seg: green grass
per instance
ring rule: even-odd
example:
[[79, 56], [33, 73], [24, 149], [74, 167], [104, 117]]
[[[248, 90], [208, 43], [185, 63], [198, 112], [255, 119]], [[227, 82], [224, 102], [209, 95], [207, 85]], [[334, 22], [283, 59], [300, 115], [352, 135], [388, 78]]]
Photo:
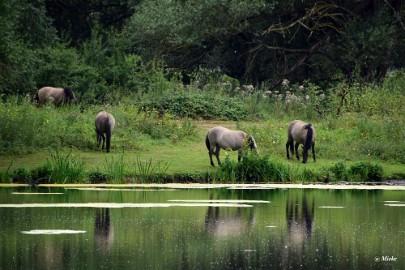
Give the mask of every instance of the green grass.
[[[313, 162], [311, 154], [307, 165], [295, 160], [285, 160], [285, 129], [279, 128], [285, 123], [274, 122], [238, 123], [229, 121], [223, 122], [216, 122], [198, 121], [195, 138], [190, 138], [173, 144], [170, 140], [162, 141], [156, 141], [146, 138], [138, 142], [146, 147], [142, 150], [131, 150], [123, 152], [113, 147], [111, 153], [106, 153], [99, 150], [92, 150], [82, 151], [78, 149], [61, 151], [59, 155], [64, 156], [70, 153], [80, 159], [86, 172], [93, 172], [98, 171], [111, 176], [114, 183], [124, 182], [121, 178], [126, 175], [131, 179], [145, 180], [147, 174], [152, 174], [152, 168], [161, 165], [165, 174], [203, 174], [207, 173], [216, 174], [217, 168], [210, 167], [208, 154], [204, 141], [207, 129], [214, 125], [223, 125], [232, 128], [239, 126], [248, 127], [252, 130], [263, 130], [261, 126], [274, 126], [274, 130], [268, 140], [263, 134], [259, 136], [258, 144], [261, 156], [269, 155], [270, 159], [283, 167], [290, 168], [290, 172], [284, 171], [284, 181], [288, 173], [291, 182], [303, 182], [302, 177], [308, 177], [308, 170], [320, 175], [323, 170], [333, 167], [336, 163], [343, 162], [347, 168], [360, 161], [377, 163], [383, 167], [385, 178], [393, 179], [404, 178], [405, 164], [393, 161], [383, 161], [368, 155], [360, 159], [358, 154], [352, 157], [343, 153], [338, 152], [338, 158], [334, 159], [332, 153], [322, 153], [327, 147], [322, 145], [322, 138], [317, 144], [317, 162]], [[52, 153], [46, 151], [24, 155], [12, 155], [2, 156], [0, 163], [0, 171], [6, 171], [12, 163], [11, 169], [24, 167], [30, 170], [45, 164]], [[226, 156], [232, 162], [237, 163], [237, 153], [221, 150], [220, 159], [225, 162]], [[143, 171], [139, 164], [149, 165], [149, 170], [145, 167]], [[111, 144], [114, 145], [114, 136]], [[333, 136], [326, 133], [325, 136]]]
[[[109, 181], [118, 182], [151, 181], [149, 176], [174, 175], [186, 175], [186, 180], [195, 175], [217, 181], [240, 181], [234, 177], [237, 169], [242, 175], [251, 174], [260, 175], [261, 171], [254, 172], [255, 166], [263, 166], [273, 177], [272, 181], [318, 181], [326, 178], [337, 179], [341, 168], [364, 176], [367, 170], [374, 170], [371, 165], [376, 164], [382, 166], [384, 179], [405, 179], [405, 108], [402, 104], [404, 87], [397, 87], [394, 83], [386, 86], [355, 88], [348, 97], [348, 105], [338, 117], [336, 113], [336, 106], [339, 102], [332, 92], [326, 102], [317, 98], [316, 87], [306, 90], [314, 99], [307, 101], [297, 91], [297, 98], [288, 103], [285, 95], [278, 94], [276, 98], [262, 98], [260, 92], [248, 97], [238, 96], [231, 100], [238, 103], [212, 106], [206, 100], [207, 96], [217, 96], [224, 100], [228, 99], [221, 91], [200, 94], [201, 90], [191, 89], [189, 94], [191, 98], [182, 99], [186, 89], [180, 89], [178, 93], [166, 92], [148, 94], [147, 98], [160, 97], [152, 107], [147, 107], [148, 102], [126, 100], [120, 103], [109, 105], [79, 105], [57, 108], [50, 105], [38, 108], [27, 100], [11, 97], [0, 103], [0, 112], [2, 116], [0, 123], [0, 183], [33, 178], [35, 174], [43, 175], [48, 162], [54, 160], [53, 174], [58, 167], [62, 170], [60, 182], [71, 181]], [[204, 140], [207, 130], [216, 125], [221, 125], [229, 128], [246, 130], [255, 137], [261, 155], [269, 160], [251, 160], [241, 168], [236, 168], [237, 154], [221, 151], [222, 162], [228, 155], [229, 171], [222, 171], [211, 167]], [[316, 130], [316, 148], [317, 162], [313, 163], [311, 154], [306, 165], [294, 160], [286, 160], [287, 125], [294, 119], [301, 119], [312, 123]], [[111, 141], [111, 154], [96, 148], [94, 118], [99, 109], [105, 109], [115, 116], [117, 123]], [[74, 174], [77, 164], [81, 179], [64, 178], [67, 170]], [[184, 108], [181, 115], [187, 115], [187, 110], [193, 110], [193, 119], [179, 117], [175, 112]], [[229, 107], [237, 109], [237, 116], [217, 113], [229, 111]], [[218, 119], [229, 119], [223, 121], [207, 119], [211, 112]], [[314, 104], [325, 113], [319, 114], [313, 110]], [[280, 175], [274, 176], [273, 166]], [[163, 181], [161, 177], [155, 181]], [[205, 114], [199, 114], [200, 109]]]

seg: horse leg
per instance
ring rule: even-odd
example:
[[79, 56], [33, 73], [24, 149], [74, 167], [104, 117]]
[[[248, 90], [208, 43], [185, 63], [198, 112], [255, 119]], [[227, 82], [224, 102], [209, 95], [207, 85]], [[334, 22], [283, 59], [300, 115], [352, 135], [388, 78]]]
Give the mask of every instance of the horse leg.
[[97, 148], [99, 148], [101, 143], [101, 136], [99, 132], [97, 130], [96, 132], [96, 136], [97, 144]]
[[290, 159], [289, 151], [291, 151], [292, 155], [294, 155], [293, 141], [289, 140], [288, 140], [286, 144], [286, 147], [287, 159]]
[[299, 157], [298, 149], [299, 145], [299, 142], [296, 142], [295, 145], [295, 152], [297, 160], [301, 159]]
[[102, 149], [104, 149], [105, 143], [105, 137], [103, 133], [101, 133], [102, 143]]
[[214, 149], [209, 149], [208, 154], [209, 154], [210, 162], [211, 166], [215, 167], [215, 165], [212, 158], [213, 150]]
[[240, 162], [242, 155], [242, 151], [244, 150], [241, 149], [239, 150], [238, 151], [238, 162]]
[[314, 162], [316, 162], [315, 149], [315, 145], [313, 142], [312, 146], [312, 150], [313, 158]]
[[214, 153], [217, 159], [218, 163], [218, 165], [222, 165], [221, 164], [219, 157], [220, 147], [218, 146], [216, 146], [215, 153]]

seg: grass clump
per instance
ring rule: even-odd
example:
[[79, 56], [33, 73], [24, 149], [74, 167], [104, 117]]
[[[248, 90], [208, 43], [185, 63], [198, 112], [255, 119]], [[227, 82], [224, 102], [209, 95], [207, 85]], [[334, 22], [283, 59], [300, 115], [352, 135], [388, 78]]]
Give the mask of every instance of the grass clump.
[[83, 181], [85, 174], [84, 163], [78, 159], [71, 151], [66, 154], [63, 154], [55, 150], [51, 155], [50, 159], [47, 159], [47, 166], [50, 168], [51, 172], [50, 178], [50, 182], [55, 183], [75, 183]]

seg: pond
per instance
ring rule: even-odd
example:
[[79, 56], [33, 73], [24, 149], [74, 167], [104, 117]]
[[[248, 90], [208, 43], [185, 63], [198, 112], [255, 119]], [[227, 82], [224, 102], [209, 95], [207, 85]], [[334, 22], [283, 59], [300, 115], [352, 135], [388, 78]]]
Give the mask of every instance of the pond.
[[145, 188], [2, 188], [0, 192], [0, 269], [231, 269], [405, 269], [405, 192], [392, 190], [344, 190], [294, 189], [278, 188], [270, 189], [248, 188], [205, 188], [201, 189]]

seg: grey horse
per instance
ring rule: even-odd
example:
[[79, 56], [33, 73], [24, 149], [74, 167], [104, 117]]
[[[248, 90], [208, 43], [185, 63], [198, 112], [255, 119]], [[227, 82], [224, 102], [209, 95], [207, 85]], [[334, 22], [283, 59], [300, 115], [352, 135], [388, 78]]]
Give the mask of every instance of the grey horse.
[[[101, 141], [102, 139], [102, 149], [104, 149], [104, 145], [106, 141], [106, 153], [110, 152], [110, 145], [112, 133], [114, 129], [115, 125], [115, 119], [111, 114], [104, 111], [100, 111], [96, 116], [95, 121], [96, 132], [97, 138], [97, 146], [100, 147]], [[105, 134], [106, 136], [103, 135]]]
[[[315, 128], [310, 124], [304, 122], [300, 120], [294, 120], [288, 127], [288, 140], [286, 144], [287, 158], [290, 159], [289, 148], [293, 156], [295, 151], [296, 157], [299, 161], [299, 157], [298, 150], [299, 144], [303, 144], [303, 163], [306, 163], [308, 158], [308, 152], [312, 147], [312, 153], [314, 162], [316, 161], [315, 150]], [[295, 150], [294, 147], [294, 140], [295, 142]]]
[[219, 157], [219, 153], [221, 148], [227, 150], [238, 151], [238, 160], [240, 162], [244, 146], [248, 146], [251, 150], [255, 149], [257, 152], [257, 146], [255, 140], [251, 135], [244, 131], [238, 131], [230, 130], [224, 127], [218, 126], [210, 129], [207, 133], [205, 142], [208, 150], [211, 165], [215, 167], [212, 157], [213, 153], [216, 157], [219, 165], [221, 164]]
[[72, 101], [76, 101], [76, 97], [71, 89], [67, 87], [63, 88], [58, 88], [52, 87], [46, 86], [48, 87], [43, 87], [39, 89], [36, 93], [35, 98], [34, 97], [35, 101], [38, 105], [41, 105], [48, 101], [52, 101], [53, 102], [55, 106], [59, 106], [63, 104], [64, 103], [71, 103]]

